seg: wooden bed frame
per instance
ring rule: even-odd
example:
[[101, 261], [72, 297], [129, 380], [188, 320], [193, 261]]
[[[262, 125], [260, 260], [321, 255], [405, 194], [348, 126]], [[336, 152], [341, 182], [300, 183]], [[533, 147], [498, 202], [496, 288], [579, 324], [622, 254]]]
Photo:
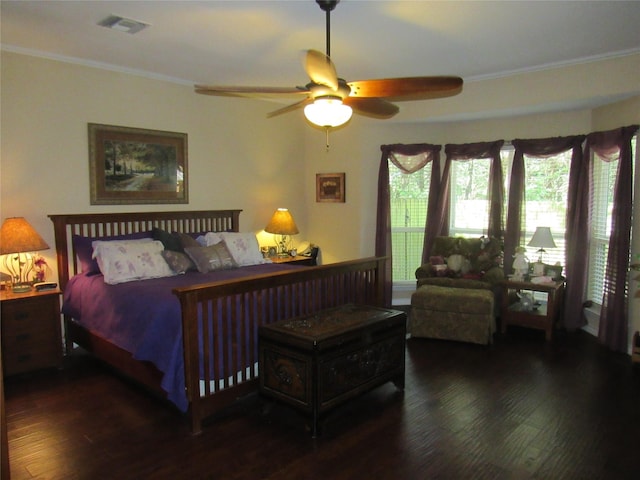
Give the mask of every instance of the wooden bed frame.
[[[245, 364], [254, 365], [257, 361], [257, 334], [258, 326], [348, 303], [356, 303], [383, 306], [384, 256], [311, 267], [298, 267], [292, 271], [249, 276], [234, 280], [195, 285], [173, 290], [181, 303], [186, 391], [193, 434], [201, 432], [203, 420], [241, 396], [257, 390], [258, 377], [254, 368], [242, 368]], [[155, 227], [170, 231], [189, 233], [212, 231], [238, 231], [240, 210], [49, 215], [54, 227], [60, 288], [64, 290], [71, 276], [79, 272], [79, 265], [72, 244], [72, 235], [95, 237], [120, 235], [148, 231]], [[130, 353], [95, 335], [64, 315], [66, 345], [69, 353], [74, 343], [91, 352], [97, 357], [161, 395], [167, 397], [160, 385], [162, 375], [153, 364], [133, 359]], [[224, 364], [224, 372], [239, 372], [234, 377], [216, 380], [220, 361]], [[221, 342], [215, 349], [200, 339], [212, 337], [232, 340]], [[238, 342], [238, 338], [247, 338], [248, 342]]]

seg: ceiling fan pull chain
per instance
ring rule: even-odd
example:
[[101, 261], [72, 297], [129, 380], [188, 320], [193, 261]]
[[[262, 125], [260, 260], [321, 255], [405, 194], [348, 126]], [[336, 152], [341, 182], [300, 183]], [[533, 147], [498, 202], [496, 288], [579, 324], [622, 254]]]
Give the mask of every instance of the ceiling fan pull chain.
[[330, 147], [329, 140], [329, 134], [330, 128], [328, 127], [327, 126], [325, 130], [326, 134], [326, 151], [328, 152]]

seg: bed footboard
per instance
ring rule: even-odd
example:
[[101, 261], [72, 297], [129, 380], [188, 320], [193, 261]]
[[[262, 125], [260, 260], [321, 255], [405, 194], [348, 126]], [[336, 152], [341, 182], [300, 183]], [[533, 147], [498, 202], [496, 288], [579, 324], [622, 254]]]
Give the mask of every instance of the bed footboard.
[[[181, 302], [186, 391], [190, 405], [193, 432], [200, 432], [203, 419], [242, 395], [257, 390], [257, 332], [260, 325], [314, 312], [347, 303], [358, 303], [383, 306], [383, 289], [385, 258], [370, 258], [320, 266], [297, 268], [293, 271], [242, 278], [237, 280], [214, 283], [173, 290]], [[239, 217], [241, 210], [205, 210], [201, 211], [129, 212], [49, 215], [54, 225], [59, 285], [64, 290], [70, 278], [79, 272], [80, 267], [73, 243], [73, 235], [101, 237], [148, 231], [155, 227], [174, 232], [191, 233], [214, 231], [239, 231]], [[114, 367], [161, 394], [161, 374], [152, 364], [143, 364], [119, 348], [102, 340], [65, 317], [67, 345], [77, 342]]]
[[202, 428], [202, 420], [239, 397], [257, 389], [258, 326], [315, 312], [348, 303], [356, 303], [382, 306], [385, 257], [372, 257], [364, 259], [306, 268], [274, 274], [247, 277], [233, 281], [219, 282], [173, 290], [181, 302], [185, 359], [185, 379], [193, 432], [198, 434]]

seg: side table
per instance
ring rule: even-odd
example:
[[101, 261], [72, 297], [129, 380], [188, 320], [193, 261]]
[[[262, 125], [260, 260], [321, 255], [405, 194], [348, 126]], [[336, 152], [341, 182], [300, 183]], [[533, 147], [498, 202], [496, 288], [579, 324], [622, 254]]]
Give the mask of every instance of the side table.
[[290, 263], [301, 266], [316, 266], [316, 258], [309, 256], [303, 256], [299, 255], [294, 257], [290, 256], [282, 257], [270, 257], [273, 263]]
[[25, 293], [14, 293], [9, 290], [1, 290], [0, 295], [1, 316], [0, 320], [3, 363], [5, 376], [32, 371], [41, 368], [62, 366], [61, 320], [60, 311], [60, 290], [56, 289], [39, 292], [33, 291]]
[[[544, 331], [546, 341], [552, 340], [554, 327], [562, 310], [564, 298], [564, 280], [545, 283], [535, 283], [528, 281], [520, 281], [506, 280], [501, 283], [502, 289], [501, 322], [501, 333], [506, 333], [507, 325], [515, 325]], [[547, 300], [537, 303], [535, 308], [527, 311], [521, 309], [519, 303], [510, 303], [509, 291], [526, 291], [547, 293]]]

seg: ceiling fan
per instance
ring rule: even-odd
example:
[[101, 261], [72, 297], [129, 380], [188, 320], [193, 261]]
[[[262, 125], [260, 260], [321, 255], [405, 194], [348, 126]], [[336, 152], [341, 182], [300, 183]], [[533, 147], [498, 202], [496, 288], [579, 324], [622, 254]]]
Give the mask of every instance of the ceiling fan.
[[446, 97], [456, 95], [462, 90], [463, 79], [452, 76], [427, 76], [353, 81], [348, 82], [337, 76], [336, 69], [330, 57], [330, 13], [341, 0], [315, 0], [321, 9], [326, 12], [326, 54], [316, 50], [308, 50], [305, 59], [305, 69], [311, 81], [304, 86], [290, 87], [213, 86], [195, 85], [196, 93], [219, 96], [258, 97], [299, 95], [305, 97], [297, 102], [271, 112], [267, 115], [269, 118], [304, 107], [304, 112], [307, 119], [318, 126], [328, 128], [340, 126], [351, 118], [352, 110], [361, 115], [382, 119], [391, 118], [399, 112], [399, 108], [390, 101], [420, 100]]

